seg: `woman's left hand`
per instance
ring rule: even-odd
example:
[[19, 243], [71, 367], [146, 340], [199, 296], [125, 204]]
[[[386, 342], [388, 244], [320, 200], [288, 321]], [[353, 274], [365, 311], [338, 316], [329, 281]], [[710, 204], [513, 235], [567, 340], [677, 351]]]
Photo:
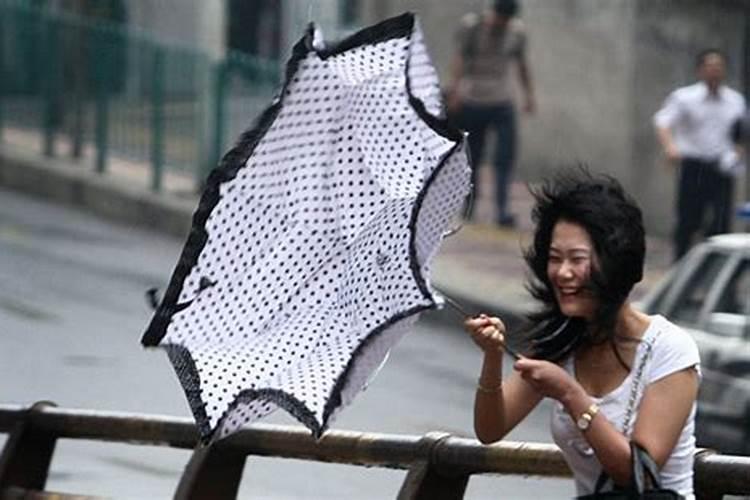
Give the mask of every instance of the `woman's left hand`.
[[514, 369], [518, 371], [521, 377], [535, 389], [541, 395], [561, 401], [570, 396], [576, 389], [580, 387], [576, 381], [563, 369], [558, 365], [548, 361], [538, 360], [526, 358], [522, 358], [514, 363]]

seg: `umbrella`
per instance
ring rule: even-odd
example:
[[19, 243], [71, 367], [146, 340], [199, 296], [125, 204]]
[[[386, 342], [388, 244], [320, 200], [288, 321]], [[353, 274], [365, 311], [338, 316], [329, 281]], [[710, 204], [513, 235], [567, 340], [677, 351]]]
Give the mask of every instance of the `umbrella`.
[[447, 230], [451, 227], [469, 190], [470, 172], [463, 134], [445, 121], [436, 72], [431, 64], [415, 16], [407, 13], [362, 30], [333, 46], [322, 46], [320, 32], [312, 25], [294, 48], [278, 97], [210, 175], [193, 219], [193, 226], [169, 284], [142, 339], [142, 345], [164, 347], [180, 379], [204, 441], [221, 438], [281, 407], [320, 437], [340, 409], [348, 405], [382, 363], [389, 349], [408, 331], [419, 312], [439, 306], [441, 299], [430, 287], [429, 264]]

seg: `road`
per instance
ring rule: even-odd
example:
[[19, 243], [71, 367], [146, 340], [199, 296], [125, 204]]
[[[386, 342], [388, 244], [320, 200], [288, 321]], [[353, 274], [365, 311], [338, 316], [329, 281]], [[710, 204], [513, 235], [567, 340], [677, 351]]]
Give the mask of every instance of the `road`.
[[[138, 342], [151, 314], [143, 292], [153, 286], [164, 286], [175, 264], [183, 241], [137, 228], [113, 224], [81, 212], [0, 190], [0, 402], [28, 404], [38, 400], [51, 400], [65, 407], [189, 416], [188, 407], [164, 351], [143, 349]], [[458, 317], [454, 325], [425, 318], [392, 352], [389, 361], [375, 380], [333, 424], [333, 428], [376, 432], [421, 434], [435, 429], [470, 437], [472, 404], [480, 353], [462, 333]], [[61, 441], [53, 461], [48, 489], [132, 499], [170, 498], [189, 453], [185, 451], [117, 444]], [[241, 498], [288, 499], [393, 499], [406, 472], [253, 457], [249, 459], [241, 489]], [[571, 480], [486, 476], [471, 479], [466, 498], [570, 498], [574, 493]], [[547, 425], [548, 405], [543, 405], [508, 438], [517, 440], [548, 441]], [[279, 411], [267, 420], [274, 423], [295, 424], [285, 413]]]

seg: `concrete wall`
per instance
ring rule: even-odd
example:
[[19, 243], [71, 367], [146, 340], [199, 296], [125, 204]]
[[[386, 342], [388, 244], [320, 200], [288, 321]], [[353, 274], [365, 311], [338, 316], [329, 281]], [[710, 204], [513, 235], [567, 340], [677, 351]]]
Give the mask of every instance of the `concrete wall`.
[[552, 2], [541, 0], [524, 2], [523, 16], [530, 32], [530, 59], [535, 77], [539, 106], [538, 115], [524, 122], [522, 139], [523, 143], [521, 163], [522, 175], [528, 180], [538, 179], [563, 165], [579, 162], [588, 164], [594, 170], [617, 175], [631, 160], [630, 136], [631, 116], [629, 78], [634, 66], [632, 30], [635, 6], [631, 0], [568, 0]]

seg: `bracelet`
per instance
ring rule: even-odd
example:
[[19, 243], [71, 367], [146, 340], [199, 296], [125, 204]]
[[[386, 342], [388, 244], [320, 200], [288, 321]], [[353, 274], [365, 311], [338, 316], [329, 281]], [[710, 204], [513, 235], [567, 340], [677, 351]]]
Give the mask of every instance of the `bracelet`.
[[492, 393], [496, 393], [502, 390], [502, 381], [500, 381], [500, 383], [494, 387], [490, 388], [486, 387], [481, 384], [481, 382], [478, 382], [476, 388], [478, 392], [483, 393], [491, 394]]

